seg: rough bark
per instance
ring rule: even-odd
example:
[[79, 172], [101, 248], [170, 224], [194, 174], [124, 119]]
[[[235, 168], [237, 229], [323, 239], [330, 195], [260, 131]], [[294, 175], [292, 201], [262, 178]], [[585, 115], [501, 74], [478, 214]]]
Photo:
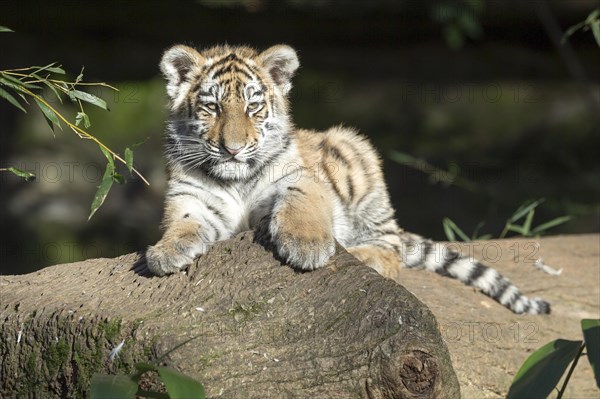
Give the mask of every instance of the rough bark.
[[[92, 372], [129, 372], [136, 361], [148, 360], [193, 336], [199, 336], [170, 355], [165, 362], [203, 382], [209, 397], [295, 397], [450, 398], [460, 397], [459, 386], [433, 314], [408, 291], [396, 283], [385, 279], [340, 248], [327, 267], [310, 273], [298, 273], [278, 262], [269, 250], [254, 242], [252, 233], [247, 232], [215, 246], [186, 272], [164, 278], [146, 276], [143, 254], [131, 254], [112, 259], [98, 259], [50, 267], [29, 275], [0, 277], [0, 314], [2, 321], [0, 340], [0, 398], [85, 397]], [[108, 352], [124, 340], [119, 357], [111, 361]]]

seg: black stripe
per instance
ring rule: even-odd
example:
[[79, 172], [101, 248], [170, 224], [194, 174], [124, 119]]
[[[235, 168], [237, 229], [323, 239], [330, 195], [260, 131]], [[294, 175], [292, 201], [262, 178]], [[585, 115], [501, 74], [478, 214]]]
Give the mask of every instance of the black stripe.
[[196, 93], [196, 96], [200, 96], [211, 97], [215, 94], [209, 91], [205, 91], [203, 87], [206, 83], [204, 80], [198, 80], [194, 85], [191, 90], [190, 92], [192, 93]]
[[499, 279], [496, 291], [491, 295], [492, 298], [498, 301], [500, 301], [501, 297], [510, 286], [511, 285], [505, 278], [501, 277], [499, 277]]
[[[206, 97], [214, 97], [214, 95], [212, 92], [204, 91], [199, 90], [196, 94], [196, 96], [201, 97], [199, 96]], [[196, 86], [195, 86], [193, 90], [198, 90], [200, 85], [202, 85], [203, 82], [198, 82]]]
[[214, 230], [215, 236], [214, 241], [219, 241], [221, 237], [221, 235], [218, 228], [208, 219], [206, 218], [204, 218], [204, 223], [210, 227]]
[[270, 108], [275, 115], [276, 115], [278, 110], [275, 105], [275, 95], [271, 94], [269, 97], [268, 101], [270, 105]]
[[297, 187], [291, 186], [286, 189], [289, 191], [293, 191], [298, 192], [306, 196], [307, 195], [306, 192], [299, 188]]
[[417, 245], [424, 245], [421, 258], [419, 262], [420, 265], [425, 265], [428, 256], [431, 252], [432, 248], [432, 242], [428, 240], [422, 243], [418, 243]]
[[452, 276], [449, 271], [449, 267], [456, 262], [456, 260], [460, 258], [460, 255], [456, 252], [451, 251], [453, 252], [448, 251], [448, 257], [446, 257], [442, 266], [440, 269], [436, 269], [436, 272], [441, 275], [447, 276], [448, 277], [452, 277]]
[[[233, 64], [229, 64], [216, 71], [212, 74], [212, 78], [215, 79], [216, 79], [221, 76], [232, 71], [233, 67]], [[223, 81], [222, 80], [221, 84], [224, 85], [229, 82]]]
[[[248, 80], [252, 80], [254, 78], [249, 73], [233, 63], [231, 63], [225, 67], [213, 73], [212, 77], [213, 79], [217, 79], [221, 76], [228, 73], [238, 73], [242, 75], [248, 79]], [[226, 82], [222, 82], [223, 85]]]
[[236, 65], [237, 72], [241, 73], [244, 76], [249, 80], [254, 80], [256, 76], [252, 76], [252, 73], [247, 64], [243, 62], [241, 62], [237, 64]]
[[196, 188], [196, 189], [205, 190], [204, 187], [201, 186], [195, 183], [186, 180], [182, 180], [178, 179], [174, 181], [177, 183], [178, 183], [190, 186]]
[[217, 217], [219, 218], [222, 224], [226, 227], [227, 223], [229, 220], [223, 213], [211, 205], [210, 204], [204, 203], [207, 209]]
[[383, 230], [376, 230], [376, 232], [382, 236], [389, 235], [398, 235], [398, 230], [394, 230], [387, 229]]
[[177, 192], [173, 193], [167, 193], [166, 196], [168, 198], [176, 197], [181, 196], [191, 196], [197, 199], [198, 199], [197, 195], [193, 193], [187, 192]]
[[465, 282], [465, 284], [470, 285], [474, 285], [474, 282], [480, 278], [486, 271], [489, 268], [478, 262], [474, 262], [474, 267], [471, 271], [471, 272], [469, 276]]
[[342, 141], [343, 144], [350, 148], [351, 152], [358, 158], [359, 162], [361, 165], [364, 173], [368, 175], [368, 171], [372, 168], [371, 166], [367, 164], [366, 160], [361, 156], [361, 152], [358, 151], [354, 145], [347, 141]]
[[527, 302], [525, 302], [524, 304], [523, 311], [522, 309], [521, 313], [528, 313], [529, 309], [530, 311], [531, 306], [529, 301]]
[[537, 300], [536, 302], [538, 314], [547, 314], [551, 313], [551, 304], [543, 300]]
[[212, 72], [213, 70], [226, 63], [229, 61], [233, 61], [234, 60], [239, 59], [236, 55], [235, 53], [230, 53], [230, 54], [221, 58], [215, 62], [206, 69], [206, 73], [208, 74]]
[[334, 180], [332, 175], [330, 169], [325, 165], [324, 169], [325, 173], [333, 188], [338, 198], [344, 203], [346, 202], [343, 195], [342, 195], [337, 184], [337, 180]]
[[209, 195], [217, 200], [223, 205], [227, 204], [226, 203], [224, 199], [205, 188], [195, 183], [185, 180], [176, 179], [175, 182], [181, 184], [189, 186], [209, 194]]
[[189, 186], [199, 190], [208, 192], [210, 193], [207, 189], [195, 183], [186, 180], [182, 180], [178, 179], [174, 182], [181, 184]]
[[352, 202], [352, 199], [354, 195], [354, 186], [352, 182], [351, 176], [349, 173], [347, 176], [348, 198], [348, 202]]
[[345, 166], [349, 166], [350, 164], [349, 162], [339, 150], [339, 149], [333, 146], [329, 143], [327, 143], [324, 147], [324, 151], [327, 151], [326, 152]]

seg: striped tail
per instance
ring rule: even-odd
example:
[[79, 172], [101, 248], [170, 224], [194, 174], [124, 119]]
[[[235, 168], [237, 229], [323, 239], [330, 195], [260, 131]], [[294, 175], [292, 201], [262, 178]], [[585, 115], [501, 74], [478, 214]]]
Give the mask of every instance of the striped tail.
[[494, 269], [483, 264], [471, 258], [462, 255], [442, 244], [433, 242], [411, 234], [409, 239], [401, 235], [403, 242], [403, 263], [406, 268], [428, 269], [441, 275], [458, 279], [467, 285], [475, 287], [515, 313], [520, 314], [524, 313], [535, 314], [549, 314], [551, 310], [548, 302], [539, 298], [529, 298], [523, 295], [516, 286]]

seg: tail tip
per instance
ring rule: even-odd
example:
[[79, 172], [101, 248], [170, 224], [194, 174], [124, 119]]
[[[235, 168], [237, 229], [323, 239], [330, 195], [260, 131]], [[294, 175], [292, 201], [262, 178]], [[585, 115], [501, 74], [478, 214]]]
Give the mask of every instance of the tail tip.
[[532, 311], [533, 309], [535, 314], [550, 314], [551, 312], [551, 307], [550, 303], [540, 298], [532, 298], [532, 303], [536, 305], [532, 307]]

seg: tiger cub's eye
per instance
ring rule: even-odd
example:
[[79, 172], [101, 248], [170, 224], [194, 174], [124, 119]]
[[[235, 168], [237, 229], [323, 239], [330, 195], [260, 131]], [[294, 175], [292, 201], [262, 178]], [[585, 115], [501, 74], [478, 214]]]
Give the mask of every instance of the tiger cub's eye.
[[204, 103], [203, 106], [212, 112], [217, 112], [219, 108], [218, 104], [213, 102], [207, 102], [209, 103]]
[[259, 102], [252, 102], [247, 105], [247, 112], [254, 112], [258, 110], [263, 105]]

